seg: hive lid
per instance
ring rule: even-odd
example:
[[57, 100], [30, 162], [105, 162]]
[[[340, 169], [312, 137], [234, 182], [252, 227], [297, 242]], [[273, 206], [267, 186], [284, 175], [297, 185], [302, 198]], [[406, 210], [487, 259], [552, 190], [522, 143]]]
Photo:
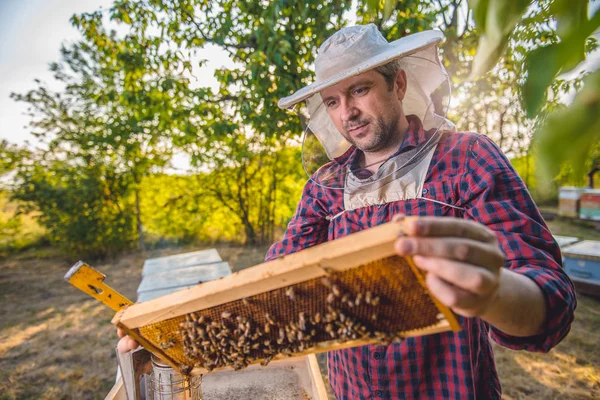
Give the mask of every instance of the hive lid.
[[596, 259], [600, 262], [600, 241], [590, 240], [586, 240], [566, 247], [562, 250], [563, 255], [569, 257], [577, 258], [579, 257], [592, 258]]

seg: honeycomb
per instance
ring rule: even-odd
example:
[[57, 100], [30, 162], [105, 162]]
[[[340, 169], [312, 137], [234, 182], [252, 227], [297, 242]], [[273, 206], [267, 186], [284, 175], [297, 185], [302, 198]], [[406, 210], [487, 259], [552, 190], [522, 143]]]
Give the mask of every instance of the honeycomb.
[[426, 334], [443, 321], [448, 321], [447, 330], [458, 326], [452, 313], [433, 299], [425, 287], [422, 273], [407, 258], [392, 256], [343, 271], [328, 271], [327, 276], [309, 280], [290, 286], [270, 291], [140, 327], [137, 333], [146, 341], [158, 349], [186, 374], [196, 367], [209, 370], [226, 367], [240, 369], [252, 363], [260, 362], [265, 366], [272, 358], [284, 355], [291, 356], [337, 348], [343, 343], [361, 344], [377, 342], [388, 343], [401, 340], [408, 333]]

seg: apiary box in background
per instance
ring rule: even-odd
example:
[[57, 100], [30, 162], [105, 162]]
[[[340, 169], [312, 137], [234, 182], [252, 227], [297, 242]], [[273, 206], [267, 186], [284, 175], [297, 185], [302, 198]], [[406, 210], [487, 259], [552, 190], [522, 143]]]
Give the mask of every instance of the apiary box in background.
[[563, 259], [563, 264], [565, 271], [569, 276], [575, 285], [576, 289], [580, 292], [595, 295], [600, 295], [600, 241], [586, 240], [566, 247], [562, 249]]
[[585, 219], [600, 220], [600, 189], [587, 189], [581, 194], [580, 201], [580, 218]]
[[578, 217], [579, 215], [580, 199], [582, 192], [587, 188], [574, 187], [569, 186], [565, 187], [559, 187], [559, 215], [563, 216]]

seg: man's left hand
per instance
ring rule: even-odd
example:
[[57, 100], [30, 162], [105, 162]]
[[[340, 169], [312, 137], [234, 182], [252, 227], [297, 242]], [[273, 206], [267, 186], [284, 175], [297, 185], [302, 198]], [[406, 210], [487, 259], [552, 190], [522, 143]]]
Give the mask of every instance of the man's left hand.
[[495, 234], [484, 225], [471, 221], [449, 217], [425, 217], [421, 218], [409, 219], [405, 222], [405, 236], [399, 237], [394, 245], [398, 254], [404, 256], [413, 256], [416, 266], [427, 272], [426, 283], [430, 291], [440, 302], [449, 307], [457, 314], [467, 317], [482, 316], [494, 301], [499, 291], [501, 269], [504, 264], [505, 258], [500, 248]]

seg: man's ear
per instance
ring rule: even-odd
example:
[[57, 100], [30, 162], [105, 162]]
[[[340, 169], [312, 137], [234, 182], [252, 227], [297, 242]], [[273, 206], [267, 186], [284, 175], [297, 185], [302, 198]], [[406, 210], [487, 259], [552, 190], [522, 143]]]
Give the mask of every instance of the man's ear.
[[394, 85], [394, 89], [396, 93], [399, 100], [402, 101], [404, 98], [406, 93], [407, 87], [407, 79], [405, 71], [402, 69], [398, 69]]

